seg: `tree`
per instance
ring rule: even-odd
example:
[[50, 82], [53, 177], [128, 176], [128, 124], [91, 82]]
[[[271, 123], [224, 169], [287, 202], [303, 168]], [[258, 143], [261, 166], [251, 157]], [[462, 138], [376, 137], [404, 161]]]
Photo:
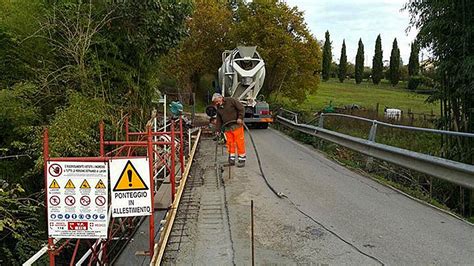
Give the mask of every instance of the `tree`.
[[199, 83], [203, 75], [212, 73], [215, 74], [222, 63], [222, 52], [227, 49], [230, 49], [232, 20], [232, 11], [228, 8], [224, 2], [218, 2], [211, 4], [204, 0], [199, 0], [195, 2], [195, 7], [190, 20], [189, 19], [186, 25], [188, 36], [182, 40], [180, 44], [168, 54], [162, 64], [162, 67], [167, 77], [171, 77], [175, 79], [179, 88], [187, 92], [205, 93], [198, 91]]
[[246, 3], [240, 2], [239, 7], [236, 11], [239, 20], [232, 30], [232, 48], [239, 44], [248, 45], [256, 45], [259, 53], [265, 61], [266, 69], [265, 81], [261, 93], [265, 95], [284, 96], [296, 103], [304, 101], [307, 94], [315, 90], [319, 82], [319, 77], [318, 73], [321, 69], [321, 50], [319, 44], [309, 31], [303, 17], [303, 13], [296, 8], [292, 8], [282, 1], [274, 1], [259, 0]]
[[[122, 107], [125, 112], [139, 114], [136, 118], [141, 121], [147, 118], [142, 115], [148, 116], [152, 103], [151, 99], [156, 97], [156, 89], [158, 82], [156, 75], [156, 66], [161, 56], [178, 43], [180, 39], [185, 33], [184, 23], [191, 10], [191, 3], [183, 3], [167, 2], [161, 5], [146, 3], [138, 3], [126, 1], [116, 2], [86, 1], [72, 2], [52, 1], [47, 7], [45, 13], [41, 19], [42, 31], [38, 32], [41, 38], [48, 40], [49, 48], [54, 58], [39, 71], [40, 88], [42, 92], [51, 92], [48, 98], [57, 102], [60, 106], [64, 104], [69, 90], [77, 91], [88, 97], [95, 98], [101, 98], [107, 103]], [[49, 112], [54, 113], [56, 108], [52, 108]], [[142, 112], [132, 112], [135, 110], [142, 110]]]
[[358, 46], [357, 54], [356, 55], [355, 74], [355, 79], [357, 84], [359, 84], [362, 82], [364, 69], [364, 46], [361, 39], [359, 39]]
[[390, 74], [390, 81], [392, 85], [393, 86], [397, 85], [399, 81], [400, 77], [400, 50], [399, 50], [396, 38], [395, 38], [393, 42], [393, 44], [390, 59], [390, 68], [389, 72]]
[[419, 48], [417, 43], [416, 41], [411, 44], [411, 50], [409, 59], [408, 70], [408, 74], [410, 77], [413, 76], [418, 75], [419, 69]]
[[[436, 92], [429, 101], [441, 100], [441, 116], [440, 125], [442, 129], [467, 132], [474, 132], [474, 88], [473, 84], [474, 78], [473, 68], [474, 64], [474, 47], [472, 43], [472, 37], [474, 33], [474, 1], [453, 1], [445, 0], [415, 1], [411, 0], [405, 5], [405, 9], [409, 11], [411, 18], [410, 25], [418, 29], [417, 39], [421, 48], [428, 48], [432, 54], [435, 68], [435, 88]], [[464, 138], [444, 137], [442, 150], [447, 157], [474, 164], [474, 140], [470, 138]]]
[[[113, 19], [101, 34], [101, 42], [96, 45], [98, 52], [99, 70], [106, 80], [104, 85], [108, 90], [110, 97], [115, 104], [122, 105], [129, 111], [139, 110], [147, 116], [150, 112], [152, 107], [152, 99], [158, 97], [156, 90], [159, 84], [158, 73], [157, 69], [162, 57], [171, 49], [179, 44], [182, 38], [187, 34], [185, 24], [192, 11], [193, 4], [189, 1], [105, 1], [105, 8], [102, 14], [112, 12]], [[140, 122], [149, 118], [141, 116]], [[104, 1], [96, 1], [102, 3]]]
[[345, 40], [343, 40], [343, 44], [342, 44], [340, 60], [338, 71], [338, 77], [340, 82], [342, 83], [344, 80], [346, 76], [347, 66], [347, 60], [346, 49]]
[[47, 52], [47, 44], [45, 40], [37, 38], [28, 38], [40, 29], [37, 18], [42, 16], [44, 10], [42, 0], [33, 0], [29, 1], [0, 1], [0, 89], [4, 89], [12, 86], [16, 83], [33, 79], [37, 70], [44, 67], [44, 62], [50, 61], [51, 57]]
[[327, 81], [329, 79], [330, 75], [330, 66], [332, 61], [332, 57], [331, 44], [329, 31], [326, 31], [325, 36], [325, 42], [323, 48], [323, 56], [322, 75], [323, 81]]
[[376, 39], [375, 50], [372, 65], [372, 80], [374, 84], [378, 85], [383, 77], [383, 53], [380, 33]]

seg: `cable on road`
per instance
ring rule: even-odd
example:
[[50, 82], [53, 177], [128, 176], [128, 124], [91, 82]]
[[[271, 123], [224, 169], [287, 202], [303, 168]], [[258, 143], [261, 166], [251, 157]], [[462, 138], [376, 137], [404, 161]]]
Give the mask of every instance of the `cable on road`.
[[329, 232], [337, 238], [351, 247], [361, 254], [365, 256], [374, 260], [382, 265], [385, 265], [381, 260], [376, 257], [365, 252], [360, 249], [353, 244], [346, 240], [341, 236], [334, 231], [325, 226], [314, 218], [302, 210], [289, 198], [281, 192], [277, 192], [269, 182], [265, 175], [257, 148], [249, 129], [246, 124], [243, 124], [249, 136], [256, 155], [257, 160], [260, 172], [265, 182], [268, 187], [276, 196], [280, 198], [284, 198], [299, 212], [315, 223], [322, 227], [324, 229]]
[[235, 253], [234, 242], [232, 236], [232, 232], [230, 222], [230, 218], [228, 205], [227, 198], [227, 193], [225, 183], [222, 174], [222, 168], [219, 166], [217, 158], [218, 149], [219, 141], [216, 141], [215, 152], [215, 159], [214, 164], [215, 162], [216, 176], [218, 181], [218, 185], [222, 184], [224, 196], [224, 206], [227, 218], [227, 223], [229, 231], [229, 238], [231, 243], [232, 257], [232, 265], [236, 266], [235, 257]]
[[250, 131], [246, 124], [244, 123], [243, 125], [247, 132], [249, 136], [255, 152], [259, 168], [262, 176], [265, 182], [268, 187], [277, 197], [282, 198], [288, 198], [281, 192], [277, 192], [271, 185], [267, 179], [264, 173], [261, 162], [259, 154], [251, 133], [250, 132]]

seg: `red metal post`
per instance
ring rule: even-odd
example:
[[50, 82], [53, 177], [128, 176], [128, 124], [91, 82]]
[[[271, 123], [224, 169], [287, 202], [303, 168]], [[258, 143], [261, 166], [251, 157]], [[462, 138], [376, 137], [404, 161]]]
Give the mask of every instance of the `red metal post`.
[[104, 141], [104, 123], [102, 120], [99, 125], [100, 135], [100, 156], [103, 157], [105, 156]]
[[73, 253], [70, 263], [70, 266], [73, 266], [74, 264], [75, 259], [76, 257], [80, 242], [80, 239], [77, 239], [75, 247]]
[[184, 150], [183, 133], [183, 121], [182, 116], [180, 116], [179, 123], [180, 123], [179, 128], [180, 126], [180, 133], [179, 131], [180, 137], [180, 159], [180, 166], [181, 178], [183, 177], [184, 173]]
[[154, 195], [155, 191], [154, 186], [155, 188], [154, 181], [154, 177], [153, 164], [154, 166], [153, 157], [154, 159], [153, 154], [152, 137], [151, 128], [149, 125], [147, 128], [147, 155], [149, 164], [150, 180], [150, 184], [151, 204], [152, 208], [151, 209], [151, 214], [149, 218], [149, 248], [150, 258], [154, 257], [153, 256], [154, 248], [154, 238], [155, 234], [154, 221]]
[[[45, 195], [45, 205], [46, 217], [48, 217], [48, 201], [47, 197], [48, 193], [47, 176], [48, 172], [49, 148], [49, 140], [48, 129], [46, 128], [44, 129], [43, 140], [43, 151], [44, 169], [44, 173]], [[49, 260], [50, 266], [54, 266], [55, 264], [55, 255], [54, 253], [55, 245], [53, 241], [53, 238], [49, 237], [48, 238], [48, 248]]]
[[129, 141], [129, 119], [128, 114], [125, 118], [125, 129], [126, 137], [126, 141]]
[[176, 172], [175, 165], [175, 132], [174, 128], [175, 128], [174, 120], [172, 120], [171, 125], [171, 170], [170, 174], [171, 192], [171, 199], [173, 203], [174, 201], [176, 189], [175, 186], [176, 186], [175, 179], [175, 170]]
[[63, 244], [56, 249], [55, 250], [55, 255], [59, 255], [59, 254], [63, 248], [67, 246], [71, 240], [72, 239], [67, 239]]

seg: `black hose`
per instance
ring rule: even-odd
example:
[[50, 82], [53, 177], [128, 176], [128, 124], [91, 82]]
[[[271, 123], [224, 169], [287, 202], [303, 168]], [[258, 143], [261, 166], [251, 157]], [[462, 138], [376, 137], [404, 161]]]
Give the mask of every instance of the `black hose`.
[[282, 193], [283, 192], [277, 192], [272, 186], [267, 179], [265, 175], [263, 170], [262, 165], [259, 154], [251, 133], [250, 132], [250, 131], [246, 124], [244, 123], [243, 125], [249, 136], [252, 143], [253, 148], [256, 155], [257, 160], [261, 175], [269, 188], [277, 197], [282, 198], [287, 196]]

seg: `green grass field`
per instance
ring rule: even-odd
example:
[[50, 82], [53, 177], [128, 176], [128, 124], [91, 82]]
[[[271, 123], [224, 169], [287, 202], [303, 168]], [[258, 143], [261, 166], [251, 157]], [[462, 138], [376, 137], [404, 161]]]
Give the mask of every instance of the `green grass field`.
[[301, 111], [309, 111], [314, 112], [319, 111], [328, 105], [331, 100], [333, 101], [333, 106], [342, 108], [345, 105], [352, 104], [356, 104], [367, 109], [371, 108], [375, 109], [376, 104], [379, 103], [379, 112], [383, 112], [385, 106], [401, 109], [406, 113], [410, 107], [412, 112], [430, 114], [432, 109], [435, 114], [439, 114], [439, 103], [431, 104], [425, 102], [428, 96], [411, 92], [405, 89], [406, 83], [401, 83], [393, 88], [385, 79], [381, 84], [377, 85], [367, 82], [363, 82], [359, 85], [355, 84], [354, 80], [346, 80], [343, 84], [334, 78], [326, 82], [320, 82], [316, 93], [308, 96], [305, 102], [298, 107]]

